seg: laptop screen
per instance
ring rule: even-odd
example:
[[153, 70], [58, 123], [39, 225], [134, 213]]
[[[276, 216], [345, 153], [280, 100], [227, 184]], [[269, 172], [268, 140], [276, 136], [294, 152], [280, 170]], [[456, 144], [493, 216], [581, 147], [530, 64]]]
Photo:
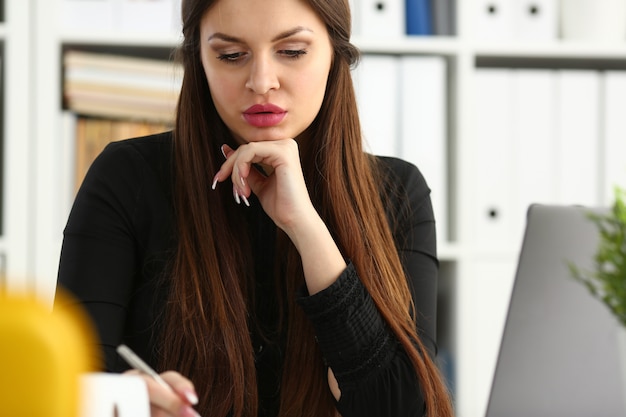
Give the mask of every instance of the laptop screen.
[[613, 417], [626, 417], [626, 379], [626, 375], [622, 376], [623, 363], [626, 359], [626, 351], [620, 356], [618, 331], [623, 331], [605, 306], [590, 294], [585, 286], [572, 278], [567, 263], [572, 262], [581, 267], [591, 268], [599, 236], [596, 226], [585, 215], [590, 209], [581, 207], [532, 205], [529, 210], [526, 229], [487, 409], [487, 417], [588, 417], [592, 416]]

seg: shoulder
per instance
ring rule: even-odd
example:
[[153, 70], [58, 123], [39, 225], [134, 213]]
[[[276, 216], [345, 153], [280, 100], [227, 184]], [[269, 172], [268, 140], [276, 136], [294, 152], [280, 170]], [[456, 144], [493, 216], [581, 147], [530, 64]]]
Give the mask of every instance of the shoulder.
[[79, 194], [86, 192], [120, 196], [125, 195], [130, 199], [137, 196], [138, 191], [155, 187], [168, 195], [170, 191], [172, 154], [172, 132], [166, 132], [158, 134], [112, 142], [107, 145], [92, 163], [80, 187]]
[[431, 191], [424, 177], [418, 168], [414, 164], [398, 158], [376, 156], [374, 160], [374, 176], [379, 179], [379, 189], [385, 212], [395, 238], [399, 242], [404, 242], [408, 232], [418, 225], [434, 222], [434, 217], [430, 195]]
[[166, 132], [158, 134], [112, 142], [107, 145], [93, 162], [86, 177], [104, 175], [116, 177], [149, 171], [156, 174], [169, 176], [172, 158], [172, 132]]
[[375, 156], [375, 171], [381, 177], [382, 185], [382, 191], [404, 194], [408, 195], [410, 199], [422, 199], [430, 194], [430, 189], [424, 177], [418, 167], [411, 163], [400, 158], [383, 156]]
[[97, 159], [103, 159], [107, 160], [116, 158], [135, 159], [140, 159], [150, 163], [164, 159], [168, 160], [171, 159], [172, 131], [141, 137], [133, 138], [112, 142], [107, 145]]

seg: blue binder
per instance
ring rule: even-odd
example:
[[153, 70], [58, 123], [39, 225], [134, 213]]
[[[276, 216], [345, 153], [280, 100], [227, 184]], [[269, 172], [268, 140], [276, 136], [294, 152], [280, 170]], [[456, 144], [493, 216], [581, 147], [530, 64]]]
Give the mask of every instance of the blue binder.
[[431, 0], [405, 0], [406, 28], [406, 33], [409, 35], [433, 35], [432, 15]]

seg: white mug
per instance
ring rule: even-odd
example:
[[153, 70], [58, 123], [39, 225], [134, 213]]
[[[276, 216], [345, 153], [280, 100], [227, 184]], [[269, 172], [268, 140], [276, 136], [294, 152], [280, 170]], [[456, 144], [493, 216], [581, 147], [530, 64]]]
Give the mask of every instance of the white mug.
[[90, 373], [81, 376], [81, 392], [80, 417], [150, 417], [150, 407], [146, 383], [141, 377], [121, 374], [97, 373]]

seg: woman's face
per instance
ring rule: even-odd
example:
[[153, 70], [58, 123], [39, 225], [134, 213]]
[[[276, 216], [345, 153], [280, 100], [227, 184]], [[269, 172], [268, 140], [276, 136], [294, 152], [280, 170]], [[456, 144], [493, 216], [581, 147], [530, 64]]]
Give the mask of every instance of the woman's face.
[[206, 12], [201, 24], [201, 59], [215, 105], [220, 116], [239, 143], [295, 138], [307, 128], [317, 115], [323, 100], [332, 58], [332, 49], [327, 29], [320, 19], [304, 0], [219, 0]]

